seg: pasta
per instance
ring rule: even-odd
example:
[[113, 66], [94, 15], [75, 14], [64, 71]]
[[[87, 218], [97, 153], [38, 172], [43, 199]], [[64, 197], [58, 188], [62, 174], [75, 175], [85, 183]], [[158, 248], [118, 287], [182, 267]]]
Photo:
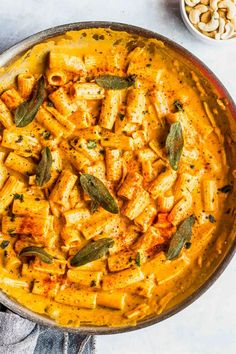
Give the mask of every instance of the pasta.
[[[160, 41], [134, 37], [128, 33], [99, 28], [93, 28], [72, 32], [32, 48], [23, 59], [5, 68], [4, 74], [0, 71], [1, 90], [0, 95], [0, 289], [30, 309], [53, 319], [62, 325], [126, 326], [169, 309], [194, 288], [196, 279], [203, 279], [202, 267], [210, 268], [212, 257], [204, 257], [218, 238], [217, 254], [223, 252], [220, 232], [221, 222], [234, 212], [228, 202], [233, 192], [233, 178], [230, 174], [234, 154], [228, 156], [224, 144], [223, 130], [215, 112], [216, 93], [200, 96], [196, 84], [189, 72], [189, 66], [176, 59], [177, 54]], [[10, 70], [9, 81], [3, 76]]]

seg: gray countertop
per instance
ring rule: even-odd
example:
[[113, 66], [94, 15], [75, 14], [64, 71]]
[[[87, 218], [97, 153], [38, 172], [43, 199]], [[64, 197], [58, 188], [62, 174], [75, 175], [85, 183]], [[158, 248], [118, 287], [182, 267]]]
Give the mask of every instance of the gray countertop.
[[[236, 101], [236, 44], [220, 47], [210, 46], [199, 41], [188, 32], [181, 20], [178, 5], [178, 0], [50, 0], [0, 0], [0, 52], [20, 40], [38, 31], [57, 25], [71, 22], [95, 20], [109, 20], [137, 25], [156, 31], [176, 41], [191, 51], [208, 65], [226, 87]], [[236, 259], [234, 258], [224, 273], [210, 289], [204, 295], [188, 308], [171, 318], [157, 325], [141, 330], [127, 334], [113, 335], [97, 338], [98, 354], [217, 354], [234, 354], [236, 346], [236, 307], [235, 303], [236, 287], [235, 275], [236, 267]]]

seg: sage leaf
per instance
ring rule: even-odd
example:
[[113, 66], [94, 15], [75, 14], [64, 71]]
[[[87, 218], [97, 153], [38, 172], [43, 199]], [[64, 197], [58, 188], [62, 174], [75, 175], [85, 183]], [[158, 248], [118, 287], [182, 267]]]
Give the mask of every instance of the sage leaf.
[[29, 246], [24, 248], [23, 248], [19, 254], [20, 257], [34, 256], [38, 256], [41, 260], [43, 262], [48, 264], [52, 264], [53, 260], [53, 256], [47, 253], [43, 248], [34, 246]]
[[79, 251], [70, 261], [71, 266], [73, 266], [78, 267], [98, 259], [102, 257], [107, 253], [109, 248], [113, 246], [114, 242], [114, 240], [110, 238], [104, 238], [98, 240], [94, 242], [90, 242]]
[[96, 212], [97, 211], [99, 207], [99, 203], [97, 201], [93, 200], [91, 200], [90, 206], [90, 210], [92, 214]]
[[178, 167], [182, 152], [184, 144], [184, 140], [183, 137], [181, 124], [180, 122], [176, 122], [176, 123], [171, 124], [170, 128], [169, 133], [166, 139], [166, 148], [169, 161], [170, 165], [171, 166], [173, 170], [178, 170]]
[[47, 147], [45, 147], [41, 152], [41, 159], [37, 167], [36, 168], [36, 184], [39, 186], [41, 186], [50, 180], [51, 176], [51, 171], [50, 173], [52, 162], [52, 157], [50, 149]]
[[123, 77], [112, 75], [104, 75], [97, 77], [95, 80], [97, 84], [105, 89], [118, 90], [125, 89], [133, 85], [135, 81], [133, 76]]
[[170, 243], [168, 251], [166, 257], [169, 260], [173, 260], [171, 259], [177, 258], [186, 242], [188, 242], [191, 240], [192, 232], [192, 226], [194, 225], [195, 221], [195, 217], [192, 215], [183, 221], [178, 228], [176, 232], [173, 236]]
[[80, 183], [85, 193], [86, 193], [90, 196], [92, 200], [98, 203], [104, 209], [111, 213], [116, 214], [120, 211], [117, 204], [115, 200], [110, 193], [102, 181], [101, 181], [96, 177], [89, 174], [81, 174], [80, 177]]
[[39, 108], [43, 102], [46, 96], [45, 85], [45, 81], [43, 76], [37, 81], [37, 86], [33, 94], [32, 98], [24, 102], [18, 106], [15, 112], [14, 119], [14, 121], [17, 127], [24, 127], [31, 123], [35, 117], [37, 113]]

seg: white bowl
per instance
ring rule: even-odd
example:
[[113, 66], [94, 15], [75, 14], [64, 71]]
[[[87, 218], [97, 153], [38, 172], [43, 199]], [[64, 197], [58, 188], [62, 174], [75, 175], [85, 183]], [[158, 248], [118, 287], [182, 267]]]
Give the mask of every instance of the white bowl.
[[236, 37], [225, 40], [217, 40], [213, 38], [207, 36], [202, 33], [196, 29], [189, 19], [188, 15], [185, 9], [186, 3], [185, 5], [185, 0], [180, 0], [180, 10], [183, 21], [190, 32], [196, 37], [206, 43], [216, 45], [226, 45], [233, 44], [232, 42], [233, 40], [235, 45]]

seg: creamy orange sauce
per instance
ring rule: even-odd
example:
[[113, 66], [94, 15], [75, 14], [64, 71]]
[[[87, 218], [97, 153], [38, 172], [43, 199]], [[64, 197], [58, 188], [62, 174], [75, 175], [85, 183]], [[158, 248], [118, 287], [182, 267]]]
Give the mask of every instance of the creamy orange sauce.
[[[3, 94], [13, 87], [18, 91], [21, 101], [25, 101], [17, 83], [17, 75], [27, 73], [37, 81], [42, 73], [46, 79], [47, 97], [43, 105], [42, 115], [38, 113], [32, 123], [23, 128], [15, 127], [14, 122], [6, 127], [0, 119], [0, 199], [4, 205], [0, 213], [2, 227], [0, 242], [9, 241], [8, 246], [1, 248], [0, 287], [5, 293], [33, 311], [53, 319], [60, 324], [73, 327], [84, 325], [115, 326], [135, 325], [141, 319], [159, 314], [174, 306], [193, 292], [211, 273], [232, 242], [228, 235], [234, 210], [231, 187], [233, 183], [232, 168], [234, 164], [234, 143], [229, 131], [235, 128], [224, 101], [186, 60], [159, 41], [133, 36], [127, 33], [98, 28], [71, 32], [35, 46], [7, 68], [3, 68], [0, 77], [1, 99], [7, 107], [13, 120], [15, 109], [11, 99], [7, 101]], [[89, 197], [85, 195], [78, 181], [79, 173], [88, 173], [102, 180], [116, 200], [119, 207], [119, 215], [111, 214], [100, 207], [93, 215], [90, 210]], [[76, 96], [77, 84], [94, 83], [94, 78], [104, 74], [120, 76], [134, 75], [135, 85], [122, 90], [115, 99], [108, 102], [109, 91], [100, 88], [93, 99]], [[89, 242], [106, 237], [114, 239], [114, 245], [103, 258], [77, 268], [69, 266], [71, 257]], [[173, 172], [168, 160], [164, 143], [170, 125], [177, 121], [181, 123], [184, 139], [184, 146], [178, 170]], [[192, 214], [196, 218], [190, 245], [184, 246], [177, 259], [167, 260], [166, 253], [171, 240], [181, 222]], [[35, 169], [40, 159], [40, 151], [47, 146], [53, 154], [53, 161], [50, 180], [40, 188], [35, 181]], [[19, 253], [24, 247], [33, 245], [42, 247], [54, 257], [53, 264], [48, 266], [36, 257], [20, 257]], [[70, 71], [58, 58], [53, 65], [50, 54], [81, 58], [82, 69], [76, 73], [72, 62]], [[3, 193], [9, 175], [21, 182], [19, 186], [12, 188], [8, 203]], [[167, 180], [159, 192], [153, 192], [161, 181], [159, 177], [169, 171], [175, 177], [166, 190]], [[9, 162], [9, 156], [12, 152], [28, 161], [30, 174], [14, 160]], [[54, 94], [61, 87], [66, 93], [68, 102], [65, 108]], [[63, 71], [66, 77], [65, 83], [52, 85], [49, 81], [50, 69], [56, 81]], [[127, 177], [136, 173], [142, 181], [134, 180], [125, 188]], [[23, 223], [16, 231], [7, 225], [13, 225], [19, 217]], [[64, 126], [51, 108], [55, 109], [67, 122]], [[108, 222], [94, 225], [98, 214]], [[68, 173], [59, 192], [57, 188], [64, 173]], [[68, 275], [71, 270], [77, 271], [74, 282]], [[153, 208], [150, 218], [144, 216], [151, 204]], [[53, 130], [48, 122], [49, 117], [57, 123]], [[97, 136], [88, 129], [95, 126], [99, 128]], [[146, 196], [132, 204], [139, 192]], [[19, 138], [10, 138], [10, 146], [6, 141], [11, 132]], [[115, 141], [117, 136], [125, 137], [125, 143]], [[113, 111], [114, 122], [107, 124], [107, 117], [111, 117]], [[105, 103], [110, 102], [109, 113], [105, 112]], [[181, 103], [181, 111], [176, 110], [175, 102]], [[228, 193], [221, 192], [224, 186], [230, 186]], [[72, 156], [74, 151], [81, 154], [75, 160]], [[137, 98], [132, 96], [132, 92], [143, 94]], [[23, 201], [16, 198], [16, 194], [23, 195]], [[109, 301], [103, 300], [107, 294], [111, 296]], [[183, 206], [179, 205], [180, 200], [187, 201]], [[130, 280], [134, 275], [136, 271], [136, 282]], [[111, 277], [120, 273], [120, 279]], [[141, 112], [138, 108], [144, 99]], [[30, 142], [23, 143], [28, 135]], [[116, 285], [123, 282], [124, 287]], [[185, 182], [181, 184], [181, 175]], [[140, 260], [136, 259], [138, 252]]]

